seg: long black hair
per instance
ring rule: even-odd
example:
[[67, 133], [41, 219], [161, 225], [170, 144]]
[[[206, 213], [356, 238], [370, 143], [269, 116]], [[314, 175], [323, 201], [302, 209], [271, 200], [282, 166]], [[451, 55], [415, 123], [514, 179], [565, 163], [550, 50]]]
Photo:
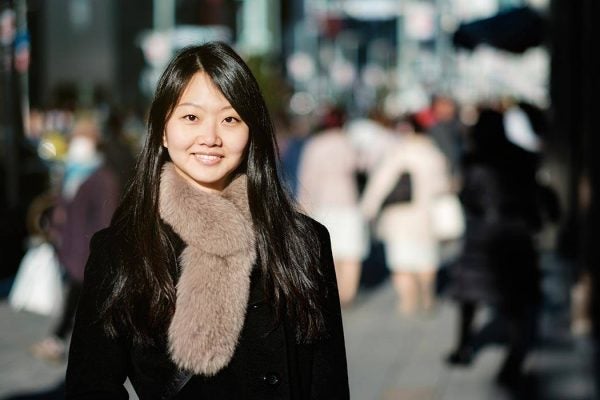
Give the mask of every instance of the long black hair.
[[247, 175], [249, 206], [252, 217], [265, 290], [274, 303], [278, 321], [285, 311], [297, 321], [297, 338], [301, 341], [309, 341], [322, 333], [324, 328], [323, 314], [318, 300], [323, 289], [323, 278], [318, 267], [320, 245], [314, 226], [308, 219], [300, 214], [279, 180], [277, 171], [278, 153], [272, 122], [257, 82], [246, 64], [228, 45], [217, 41], [184, 49], [173, 58], [160, 79], [148, 116], [148, 134], [142, 151], [138, 159], [134, 176], [111, 222], [120, 246], [116, 268], [110, 279], [111, 293], [102, 309], [106, 330], [114, 336], [122, 328], [137, 342], [146, 343], [153, 341], [157, 330], [165, 327], [174, 312], [176, 291], [172, 274], [165, 265], [173, 265], [176, 255], [165, 226], [160, 221], [158, 202], [161, 171], [169, 156], [162, 144], [162, 138], [166, 123], [184, 90], [194, 74], [201, 71], [207, 74], [248, 126], [250, 133], [246, 161], [241, 167]]

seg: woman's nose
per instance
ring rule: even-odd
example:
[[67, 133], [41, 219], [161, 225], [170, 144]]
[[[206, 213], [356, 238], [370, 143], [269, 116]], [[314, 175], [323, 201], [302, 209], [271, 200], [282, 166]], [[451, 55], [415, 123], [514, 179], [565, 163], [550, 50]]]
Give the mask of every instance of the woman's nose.
[[221, 139], [219, 135], [217, 124], [212, 122], [207, 122], [200, 128], [200, 132], [197, 137], [198, 144], [203, 144], [207, 146], [217, 146], [221, 144]]

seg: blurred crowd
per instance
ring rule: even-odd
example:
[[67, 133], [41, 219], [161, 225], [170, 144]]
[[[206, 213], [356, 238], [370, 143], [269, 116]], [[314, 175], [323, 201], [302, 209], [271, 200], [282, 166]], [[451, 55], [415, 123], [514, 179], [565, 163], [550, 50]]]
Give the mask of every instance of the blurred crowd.
[[[560, 224], [560, 198], [544, 170], [544, 137], [548, 128], [544, 109], [509, 98], [501, 98], [466, 107], [447, 95], [435, 95], [423, 109], [392, 116], [376, 106], [363, 116], [334, 104], [319, 107], [313, 114], [280, 116], [277, 122], [281, 161], [281, 174], [302, 210], [329, 229], [342, 307], [352, 308], [365, 292], [389, 278], [397, 295], [397, 318], [413, 318], [434, 313], [441, 298], [456, 303], [456, 345], [444, 359], [450, 366], [469, 366], [490, 335], [503, 336], [507, 348], [505, 360], [498, 372], [498, 383], [512, 385], [519, 380], [527, 354], [535, 342], [542, 302], [540, 254], [560, 247], [548, 233]], [[28, 124], [28, 141], [35, 157], [48, 167], [49, 185], [32, 201], [28, 211], [28, 254], [47, 244], [54, 249], [64, 289], [58, 321], [45, 337], [30, 348], [35, 356], [50, 360], [64, 360], [83, 275], [91, 234], [107, 225], [127, 183], [144, 136], [144, 117], [100, 107], [92, 109], [32, 111]], [[571, 319], [574, 333], [587, 333], [589, 322], [586, 305], [589, 297], [585, 274], [572, 274], [575, 308]], [[494, 316], [482, 327], [475, 315], [484, 308]]]
[[[36, 306], [28, 303], [26, 291], [33, 290], [43, 291], [37, 295], [60, 302], [59, 320], [47, 337], [32, 346], [31, 352], [38, 357], [53, 360], [60, 360], [64, 358], [83, 281], [84, 268], [89, 254], [89, 240], [96, 231], [108, 226], [133, 167], [142, 132], [133, 130], [133, 124], [139, 121], [129, 120], [117, 110], [107, 110], [98, 107], [90, 109], [31, 111], [28, 123], [27, 144], [33, 151], [30, 157], [44, 164], [48, 183], [35, 189], [39, 192], [28, 207], [26, 220], [28, 229], [28, 247], [11, 290], [9, 299], [15, 307], [25, 309]], [[34, 285], [35, 273], [26, 275], [27, 268], [35, 268], [35, 264], [49, 245], [54, 251], [65, 296], [53, 294], [48, 288]]]
[[[545, 109], [511, 98], [498, 98], [468, 107], [445, 95], [434, 95], [426, 108], [393, 116], [376, 107], [366, 115], [353, 115], [337, 105], [323, 107], [310, 122], [291, 120], [288, 132], [282, 132], [282, 161], [287, 180], [301, 207], [329, 229], [342, 305], [351, 308], [360, 290], [384, 280], [388, 275], [397, 294], [397, 313], [402, 319], [435, 312], [438, 299], [445, 298], [456, 304], [456, 345], [445, 358], [449, 366], [470, 365], [479, 349], [490, 340], [506, 343], [506, 357], [497, 375], [498, 383], [510, 386], [517, 384], [522, 375], [522, 366], [536, 338], [542, 304], [540, 254], [557, 249], [555, 232], [562, 217], [559, 196], [545, 168], [544, 139], [548, 132]], [[573, 330], [583, 333], [589, 325], [589, 316], [585, 311], [590, 292], [579, 287], [578, 312], [573, 315]], [[493, 316], [483, 325], [475, 323], [477, 314], [483, 308]], [[572, 283], [578, 285], [582, 278], [574, 273]]]

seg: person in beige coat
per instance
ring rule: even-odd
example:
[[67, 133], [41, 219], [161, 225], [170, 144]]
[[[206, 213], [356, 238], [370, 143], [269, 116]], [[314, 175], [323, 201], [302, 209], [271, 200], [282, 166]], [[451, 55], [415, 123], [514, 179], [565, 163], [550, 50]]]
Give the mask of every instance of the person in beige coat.
[[359, 285], [362, 259], [367, 255], [367, 230], [358, 205], [358, 189], [356, 177], [357, 165], [357, 154], [344, 128], [344, 116], [342, 110], [334, 109], [325, 114], [323, 129], [316, 133], [305, 146], [300, 162], [299, 175], [298, 201], [307, 214], [326, 226], [331, 236], [332, 248], [341, 304], [348, 307], [354, 299]]
[[[413, 314], [420, 306], [427, 310], [433, 306], [433, 299], [435, 275], [439, 262], [438, 241], [432, 229], [431, 212], [433, 203], [438, 196], [449, 190], [450, 184], [448, 173], [447, 160], [431, 139], [412, 127], [406, 129], [407, 124], [401, 133], [401, 140], [389, 150], [382, 161], [369, 178], [361, 203], [361, 209], [367, 219], [371, 221], [376, 235], [383, 241], [388, 267], [392, 273], [393, 284], [399, 296], [398, 309], [403, 314]], [[393, 189], [402, 172], [410, 173], [412, 185], [410, 201], [381, 207], [387, 196]]]

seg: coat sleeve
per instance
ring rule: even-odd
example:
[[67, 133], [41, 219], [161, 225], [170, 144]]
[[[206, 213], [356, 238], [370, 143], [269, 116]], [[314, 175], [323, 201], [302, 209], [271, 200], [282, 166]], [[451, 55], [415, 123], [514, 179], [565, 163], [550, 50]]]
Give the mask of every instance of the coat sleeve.
[[91, 246], [91, 252], [86, 267], [82, 294], [80, 299], [70, 346], [66, 376], [66, 399], [128, 399], [128, 393], [123, 385], [127, 376], [128, 354], [128, 348], [123, 339], [109, 337], [104, 331], [98, 317], [99, 313], [99, 306], [106, 296], [107, 292], [103, 284], [104, 279], [110, 272], [110, 254], [105, 238], [106, 231], [102, 231], [92, 237]]
[[401, 149], [397, 151], [389, 151], [378, 166], [372, 171], [368, 179], [360, 204], [360, 208], [364, 216], [370, 221], [375, 220], [381, 208], [384, 201], [393, 189], [400, 175], [408, 166], [402, 157]]
[[321, 254], [321, 263], [326, 281], [328, 292], [325, 305], [324, 314], [327, 330], [327, 335], [325, 339], [315, 344], [313, 358], [311, 384], [311, 399], [321, 399], [334, 400], [349, 399], [349, 390], [347, 362], [341, 310], [329, 235], [327, 231], [323, 226], [319, 225], [319, 234], [322, 243]]

